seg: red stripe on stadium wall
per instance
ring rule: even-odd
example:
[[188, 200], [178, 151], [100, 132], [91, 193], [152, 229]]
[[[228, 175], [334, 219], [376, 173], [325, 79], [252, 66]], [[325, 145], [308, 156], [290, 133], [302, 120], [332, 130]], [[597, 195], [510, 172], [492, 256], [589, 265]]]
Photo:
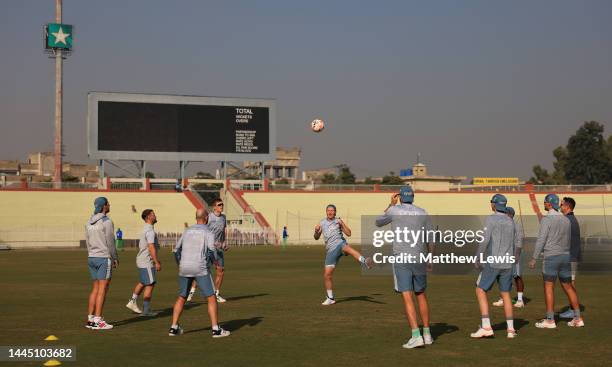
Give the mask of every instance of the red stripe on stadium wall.
[[530, 199], [533, 211], [535, 212], [538, 218], [538, 220], [541, 220], [542, 216], [543, 216], [539, 207], [537, 201], [535, 194], [533, 185], [531, 184], [526, 184], [525, 187], [528, 192], [529, 198]]
[[190, 190], [184, 190], [183, 193], [196, 209], [202, 209], [205, 207], [204, 206], [195, 196]]

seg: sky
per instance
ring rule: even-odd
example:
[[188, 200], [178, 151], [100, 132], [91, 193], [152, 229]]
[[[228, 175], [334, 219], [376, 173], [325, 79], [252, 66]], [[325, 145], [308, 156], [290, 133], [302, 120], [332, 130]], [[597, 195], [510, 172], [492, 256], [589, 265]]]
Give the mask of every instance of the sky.
[[[64, 63], [64, 141], [67, 161], [89, 162], [86, 141], [87, 91], [105, 91], [263, 98], [277, 99], [277, 146], [302, 148], [302, 169], [315, 169], [345, 163], [359, 176], [379, 176], [413, 166], [419, 153], [431, 174], [529, 178], [534, 164], [552, 167], [552, 150], [566, 141], [584, 121], [595, 120], [604, 124], [608, 136], [612, 127], [612, 2], [608, 1], [337, 1], [224, 1], [64, 0], [63, 22], [74, 25], [74, 52]], [[53, 150], [54, 62], [43, 53], [42, 26], [54, 21], [54, 0], [5, 0], [0, 15], [0, 31], [3, 41], [0, 74], [0, 159], [26, 159], [28, 152]], [[178, 175], [178, 163], [150, 163], [147, 167], [161, 176]], [[326, 121], [326, 130], [318, 135], [309, 131], [309, 122], [317, 117]], [[190, 171], [215, 169], [216, 163], [190, 165]]]

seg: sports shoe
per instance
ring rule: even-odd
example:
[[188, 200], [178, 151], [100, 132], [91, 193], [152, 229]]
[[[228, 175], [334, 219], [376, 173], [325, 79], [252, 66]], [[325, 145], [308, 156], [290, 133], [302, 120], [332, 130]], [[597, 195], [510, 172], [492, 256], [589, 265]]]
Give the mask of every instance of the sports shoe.
[[225, 337], [230, 335], [230, 331], [225, 330], [221, 328], [220, 328], [216, 330], [212, 330], [212, 337], [215, 338], [220, 338]]
[[85, 325], [86, 328], [91, 329], [92, 329], [93, 325], [94, 327], [94, 323], [95, 322], [91, 321], [88, 320]]
[[543, 319], [540, 321], [535, 323], [536, 328], [554, 329], [556, 328], [556, 324], [554, 320]]
[[518, 300], [514, 303], [514, 307], [517, 308], [523, 308], [525, 306], [524, 301], [520, 300]]
[[573, 319], [566, 324], [570, 327], [583, 327], [585, 326], [584, 322], [582, 318], [578, 319], [575, 318]]
[[220, 303], [224, 303], [228, 301], [222, 297], [218, 294], [217, 293], [216, 298], [217, 302]]
[[573, 319], [574, 317], [574, 312], [571, 308], [567, 310], [566, 311], [559, 314], [559, 318], [566, 319]]
[[178, 328], [170, 328], [168, 334], [170, 336], [176, 336], [181, 335], [183, 334], [183, 330], [180, 326], [180, 325], [176, 327]]
[[425, 345], [429, 345], [433, 344], [434, 340], [431, 334], [425, 334], [424, 336], [423, 334], [424, 343]]
[[498, 301], [493, 302], [492, 305], [498, 307], [502, 307], [504, 304], [504, 302], [502, 298], [498, 299]]
[[508, 329], [507, 332], [507, 338], [510, 339], [516, 338], [518, 335], [516, 331], [517, 330], [512, 329]]
[[136, 301], [131, 299], [130, 299], [128, 303], [127, 302], [126, 307], [135, 313], [140, 314], [142, 313], [142, 311], [138, 306]]
[[189, 293], [186, 301], [188, 302], [191, 301], [195, 293], [195, 290], [191, 290]]
[[92, 327], [90, 328], [93, 330], [109, 330], [113, 328], [113, 325], [106, 323], [107, 322], [103, 319], [102, 319], [97, 322], [94, 322]]
[[479, 327], [479, 329], [475, 332], [470, 334], [470, 337], [473, 338], [478, 338], [493, 337], [494, 335], [494, 333], [492, 329], [491, 328], [485, 329], [481, 327]]
[[321, 304], [325, 306], [330, 305], [332, 305], [336, 303], [335, 299], [334, 299], [327, 297], [325, 301], [321, 303]]
[[419, 347], [423, 347], [425, 344], [422, 336], [418, 336], [420, 337], [411, 337], [408, 341], [408, 342], [402, 345], [403, 348], [410, 349]]

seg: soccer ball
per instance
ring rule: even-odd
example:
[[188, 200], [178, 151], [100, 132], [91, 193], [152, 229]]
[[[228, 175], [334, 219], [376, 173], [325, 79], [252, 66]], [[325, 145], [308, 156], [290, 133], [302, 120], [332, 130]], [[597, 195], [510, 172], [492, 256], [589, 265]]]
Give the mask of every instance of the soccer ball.
[[322, 131], [324, 129], [325, 125], [324, 121], [320, 119], [316, 119], [311, 122], [311, 127], [312, 131], [317, 132], [317, 133]]

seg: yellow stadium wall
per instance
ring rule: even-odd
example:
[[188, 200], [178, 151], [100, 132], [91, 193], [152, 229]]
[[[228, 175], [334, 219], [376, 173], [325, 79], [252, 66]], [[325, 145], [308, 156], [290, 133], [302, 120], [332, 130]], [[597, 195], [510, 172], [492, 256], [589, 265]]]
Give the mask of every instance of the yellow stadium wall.
[[[389, 203], [391, 195], [387, 193], [319, 192], [244, 192], [243, 198], [254, 208], [263, 214], [273, 229], [280, 235], [283, 226], [288, 225], [289, 243], [323, 243], [312, 238], [313, 228], [325, 215], [325, 206], [331, 202], [337, 206], [339, 216], [347, 222], [353, 231], [352, 240], [359, 243], [361, 236], [361, 215], [380, 215]], [[432, 215], [489, 215], [491, 211], [489, 201], [493, 193], [416, 193], [415, 204], [425, 209]], [[605, 212], [609, 219], [612, 212], [612, 193], [592, 194], [571, 193], [559, 196], [572, 196], [577, 202], [576, 214], [603, 216]], [[524, 219], [525, 232], [527, 236], [537, 236], [538, 222], [528, 193], [507, 193], [508, 205], [514, 207], [518, 216]], [[542, 203], [545, 195], [537, 194], [536, 199], [541, 211], [544, 212]], [[608, 224], [612, 224], [612, 220], [608, 220]]]
[[92, 213], [94, 199], [99, 196], [107, 197], [111, 205], [109, 216], [113, 221], [116, 229], [121, 227], [124, 239], [138, 239], [144, 223], [140, 216], [143, 210], [149, 208], [155, 210], [158, 220], [156, 230], [160, 233], [181, 233], [186, 223], [193, 224], [195, 208], [184, 194], [168, 192], [161, 193], [149, 192], [93, 192], [9, 191], [0, 191], [0, 243], [9, 245], [16, 248], [27, 247], [78, 246], [80, 240], [84, 239], [84, 226]]

